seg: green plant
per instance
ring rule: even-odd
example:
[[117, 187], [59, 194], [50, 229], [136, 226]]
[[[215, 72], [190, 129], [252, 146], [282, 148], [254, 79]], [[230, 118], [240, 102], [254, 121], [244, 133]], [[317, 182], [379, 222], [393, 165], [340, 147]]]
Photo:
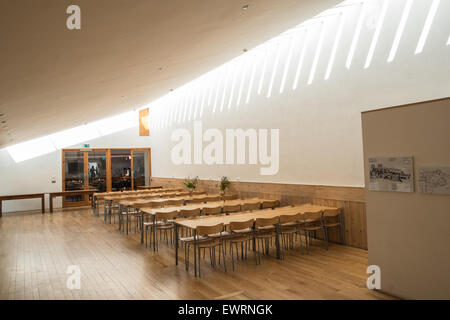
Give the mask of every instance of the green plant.
[[195, 179], [190, 179], [189, 176], [184, 182], [185, 187], [189, 189], [190, 191], [194, 191], [197, 187], [198, 183], [198, 177], [193, 178]]
[[218, 185], [220, 191], [225, 192], [226, 189], [228, 189], [231, 183], [226, 176], [222, 176], [220, 181]]

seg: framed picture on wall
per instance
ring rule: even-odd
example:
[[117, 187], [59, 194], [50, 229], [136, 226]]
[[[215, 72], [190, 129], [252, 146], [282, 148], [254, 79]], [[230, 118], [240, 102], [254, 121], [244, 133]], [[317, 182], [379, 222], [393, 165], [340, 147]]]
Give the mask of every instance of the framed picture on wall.
[[409, 156], [410, 157], [377, 157], [369, 158], [369, 190], [376, 191], [386, 191], [409, 192], [414, 192], [413, 161], [413, 157]]
[[450, 167], [433, 167], [423, 167], [419, 168], [419, 177], [418, 181], [419, 187], [419, 191], [423, 193], [438, 194], [443, 194], [450, 195]]

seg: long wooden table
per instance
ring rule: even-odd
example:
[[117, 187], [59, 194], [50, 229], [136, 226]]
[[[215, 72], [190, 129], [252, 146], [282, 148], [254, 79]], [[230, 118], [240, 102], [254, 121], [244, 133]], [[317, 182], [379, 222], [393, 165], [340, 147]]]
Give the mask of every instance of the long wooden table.
[[34, 198], [41, 198], [41, 209], [42, 213], [45, 213], [45, 193], [33, 193], [35, 194], [30, 194], [12, 195], [8, 195], [0, 196], [0, 217], [2, 217], [2, 201], [11, 200], [31, 199]]
[[[199, 226], [213, 226], [222, 223], [227, 226], [232, 222], [238, 222], [247, 221], [252, 219], [255, 220], [258, 218], [271, 218], [278, 217], [282, 215], [295, 215], [299, 213], [312, 212], [322, 212], [328, 209], [337, 209], [339, 208], [318, 205], [304, 204], [303, 205], [289, 206], [272, 209], [257, 210], [250, 212], [230, 214], [228, 215], [202, 216], [198, 218], [184, 219], [179, 219], [175, 220], [175, 264], [178, 265], [178, 251], [179, 247], [178, 240], [178, 229], [180, 226], [188, 228], [193, 231], [194, 239], [194, 253], [196, 252], [196, 228]], [[275, 242], [276, 246], [277, 258], [280, 259], [281, 255], [279, 240], [279, 230], [277, 225], [276, 232], [277, 234]], [[194, 274], [197, 276], [197, 261], [196, 254], [194, 254]]]
[[[155, 216], [159, 213], [166, 213], [176, 211], [186, 210], [193, 209], [199, 209], [215, 207], [219, 207], [223, 208], [224, 206], [233, 205], [240, 205], [257, 203], [261, 203], [265, 201], [272, 201], [268, 199], [254, 198], [249, 199], [245, 199], [227, 200], [208, 202], [206, 203], [188, 204], [181, 206], [173, 206], [161, 208], [140, 208], [141, 214], [141, 243], [143, 243], [143, 231], [144, 216], [147, 215], [151, 216], [153, 225], [156, 223]], [[153, 249], [156, 250], [155, 232], [153, 234]], [[128, 224], [128, 218], [127, 221]]]
[[93, 194], [97, 192], [97, 190], [71, 190], [71, 191], [51, 192], [49, 194], [49, 201], [50, 213], [53, 213], [53, 198], [56, 197], [65, 196], [84, 195], [90, 195], [92, 196], [91, 203], [93, 208], [94, 206], [94, 199]]
[[107, 196], [115, 196], [136, 195], [140, 195], [147, 194], [171, 192], [180, 192], [184, 190], [181, 188], [158, 188], [160, 189], [142, 190], [118, 191], [110, 192], [94, 193], [94, 203], [98, 202], [96, 201], [102, 199]]
[[[122, 223], [122, 215], [123, 209], [125, 206], [126, 222], [126, 234], [128, 234], [129, 212], [129, 208], [137, 205], [148, 204], [151, 208], [155, 208], [155, 205], [161, 204], [161, 207], [164, 202], [171, 200], [183, 200], [184, 203], [190, 200], [197, 199], [205, 199], [210, 196], [219, 196], [217, 195], [207, 195], [206, 192], [201, 192], [202, 194], [193, 195], [177, 196], [170, 198], [163, 198], [147, 199], [143, 198], [129, 199], [125, 199], [119, 202], [119, 207], [118, 211], [119, 217], [119, 223], [118, 228], [121, 229]], [[143, 230], [143, 217], [145, 213], [140, 209], [143, 214], [141, 218], [141, 231]], [[111, 210], [108, 210], [109, 221], [111, 221]], [[143, 243], [143, 234], [141, 233], [141, 243]], [[169, 207], [173, 209], [173, 206]]]
[[[154, 192], [144, 191], [129, 193], [130, 192], [124, 193], [110, 193], [94, 194], [94, 197], [96, 197], [95, 202], [101, 199], [105, 200], [104, 201], [104, 217], [106, 222], [106, 216], [108, 211], [110, 213], [112, 202], [119, 202], [123, 200], [137, 199], [166, 196], [174, 196], [179, 195], [184, 193], [177, 191], [183, 189], [175, 189], [171, 190], [167, 189], [160, 192]], [[98, 205], [95, 205], [95, 209], [94, 213], [97, 217], [99, 214]], [[189, 194], [186, 191], [185, 194]]]

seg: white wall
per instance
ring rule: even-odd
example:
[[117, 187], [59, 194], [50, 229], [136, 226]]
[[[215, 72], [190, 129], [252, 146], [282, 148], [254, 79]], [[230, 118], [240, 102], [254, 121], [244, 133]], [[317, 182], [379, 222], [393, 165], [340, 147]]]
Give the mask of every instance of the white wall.
[[[156, 177], [173, 177], [182, 178], [197, 175], [201, 178], [216, 178], [222, 175], [241, 180], [340, 186], [364, 186], [364, 178], [360, 111], [449, 96], [450, 46], [446, 44], [449, 35], [450, 21], [447, 17], [450, 10], [450, 1], [441, 1], [422, 54], [414, 54], [431, 2], [427, 0], [414, 0], [395, 61], [386, 63], [406, 0], [390, 1], [389, 8], [370, 67], [364, 70], [364, 65], [374, 34], [373, 22], [383, 1], [372, 0], [367, 13], [350, 70], [345, 65], [360, 11], [358, 5], [347, 10], [341, 41], [337, 48], [335, 61], [330, 78], [324, 81], [324, 76], [330, 57], [339, 20], [336, 15], [326, 19], [326, 29], [321, 53], [318, 57], [317, 70], [314, 80], [309, 86], [307, 82], [316, 51], [320, 24], [313, 24], [308, 28], [312, 38], [306, 47], [305, 57], [297, 89], [291, 90], [303, 42], [296, 43], [286, 81], [285, 91], [279, 95], [282, 73], [288, 54], [287, 46], [283, 45], [280, 52], [278, 68], [274, 79], [273, 93], [270, 98], [266, 98], [271, 77], [274, 69], [275, 53], [270, 50], [261, 96], [256, 93], [261, 76], [263, 60], [250, 58], [243, 64], [238, 64], [235, 83], [240, 84], [246, 64], [249, 70], [256, 62], [256, 71], [249, 104], [245, 104], [245, 98], [249, 89], [249, 71], [243, 81], [241, 106], [236, 106], [239, 84], [233, 91], [231, 108], [227, 109], [234, 77], [226, 81], [226, 74], [219, 74], [216, 79], [208, 78], [201, 84], [194, 83], [190, 86], [173, 92], [175, 99], [166, 99], [167, 103], [156, 103], [151, 105], [150, 117], [152, 124], [150, 139], [139, 137], [135, 129], [120, 133], [91, 142], [91, 147], [137, 147], [143, 145], [152, 148], [152, 175]], [[204, 128], [218, 128], [224, 133], [226, 128], [255, 128], [280, 129], [280, 170], [275, 176], [263, 176], [259, 174], [260, 165], [174, 165], [170, 160], [171, 149], [176, 143], [169, 141], [173, 130], [182, 127], [192, 129], [192, 121], [174, 121], [185, 111], [194, 119], [203, 121]], [[0, 158], [1, 194], [36, 192], [60, 190], [60, 152], [16, 164], [14, 163], [5, 150], [0, 150]], [[202, 94], [206, 96], [211, 85], [218, 95], [219, 106], [223, 97], [225, 102], [221, 113], [218, 105], [214, 114], [213, 98], [210, 104], [204, 102], [202, 118], [199, 117]], [[25, 201], [5, 202], [5, 210], [18, 210], [30, 208]], [[50, 184], [50, 175], [56, 175], [58, 184]]]

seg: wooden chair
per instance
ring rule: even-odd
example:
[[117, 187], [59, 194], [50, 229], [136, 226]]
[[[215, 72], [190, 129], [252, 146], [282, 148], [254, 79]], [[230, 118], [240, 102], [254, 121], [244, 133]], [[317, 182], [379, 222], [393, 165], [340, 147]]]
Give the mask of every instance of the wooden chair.
[[221, 199], [221, 197], [217, 195], [218, 196], [210, 195], [209, 196], [205, 196], [204, 199], [205, 202], [211, 202], [220, 201]]
[[[216, 257], [215, 248], [219, 248], [222, 252], [224, 268], [225, 272], [226, 270], [225, 252], [224, 247], [225, 243], [222, 237], [217, 237], [216, 234], [221, 234], [224, 228], [224, 224], [222, 223], [212, 226], [197, 226], [195, 236], [184, 238], [180, 238], [180, 242], [184, 243], [185, 251], [186, 271], [189, 267], [189, 250], [190, 246], [196, 243], [197, 247], [197, 252], [194, 252], [194, 254], [198, 255], [198, 272], [199, 278], [201, 275], [201, 250], [209, 249], [211, 266], [216, 266]], [[219, 253], [219, 265], [220, 263], [220, 251]]]
[[203, 197], [199, 198], [197, 198], [186, 200], [186, 203], [193, 204], [200, 203], [204, 203], [205, 201]]
[[223, 212], [228, 214], [233, 212], [237, 212], [241, 211], [241, 206], [240, 204], [232, 205], [226, 205], [226, 203], [223, 207]]
[[268, 256], [269, 250], [269, 239], [272, 244], [272, 238], [276, 238], [276, 225], [280, 222], [278, 217], [272, 218], [257, 218], [255, 221], [254, 232], [254, 236], [256, 244], [256, 248], [258, 257], [257, 265], [261, 263], [260, 247], [260, 242], [263, 249], [263, 253]]
[[278, 206], [279, 206], [279, 201], [277, 200], [266, 200], [262, 202], [261, 208], [263, 209], [272, 208], [272, 209]]
[[192, 209], [187, 208], [179, 211], [178, 216], [178, 217], [183, 218], [191, 218], [196, 216], [200, 216], [201, 210], [200, 208], [190, 208]]
[[322, 211], [318, 211], [316, 212], [306, 212], [300, 215], [300, 219], [299, 228], [304, 231], [305, 235], [305, 244], [307, 249], [307, 253], [309, 253], [309, 248], [312, 244], [312, 234], [315, 234], [317, 230], [325, 231], [322, 222]]
[[207, 193], [204, 191], [194, 191], [193, 190], [192, 195], [203, 195]]
[[222, 196], [222, 200], [233, 200], [238, 199], [238, 195], [236, 194], [232, 194], [234, 195], [224, 195]]
[[182, 206], [184, 203], [184, 199], [173, 199], [165, 201], [165, 206]]
[[173, 243], [174, 227], [173, 220], [177, 217], [178, 213], [177, 209], [172, 211], [166, 212], [156, 213], [154, 217], [156, 223], [150, 222], [144, 222], [145, 236], [145, 241], [147, 246], [148, 240], [148, 230], [150, 229], [152, 235], [156, 233], [154, 238], [155, 240], [156, 250], [158, 250], [158, 236], [157, 232], [160, 231], [160, 239], [163, 231], [164, 233], [167, 244], [169, 241], [168, 232], [170, 232], [170, 242]]
[[[183, 209], [179, 211], [178, 216], [180, 218], [191, 218], [200, 216], [201, 212], [201, 210], [200, 208], [197, 208], [193, 209]], [[191, 234], [191, 229], [182, 227], [180, 227], [180, 235], [184, 237], [185, 231], [188, 231], [189, 235]]]
[[[293, 248], [294, 239], [294, 235], [299, 234], [298, 224], [301, 218], [301, 214], [296, 214], [294, 215], [281, 215], [279, 218], [279, 233], [281, 238], [281, 242], [282, 242], [280, 246], [281, 250], [281, 255], [284, 259], [283, 249], [288, 250], [289, 248]], [[301, 235], [300, 233], [300, 246], [303, 251]]]
[[261, 204], [259, 203], [245, 203], [240, 207], [242, 207], [241, 211], [250, 211], [259, 210], [261, 206]]
[[202, 215], [214, 215], [221, 214], [222, 212], [222, 207], [220, 206], [216, 206], [214, 207], [204, 207], [201, 212]]
[[[241, 259], [247, 258], [247, 253], [249, 244], [253, 239], [253, 229], [254, 221], [255, 220], [251, 219], [246, 221], [240, 222], [230, 222], [229, 227], [229, 237], [225, 238], [230, 242], [230, 250], [232, 261], [232, 268], [234, 272], [234, 261], [233, 244], [236, 248], [236, 256], [239, 260], [239, 243], [241, 246]], [[256, 251], [254, 251], [255, 260], [256, 262]], [[244, 253], [244, 247], [245, 249], [245, 256]]]
[[326, 209], [328, 210], [324, 210], [322, 217], [322, 221], [324, 229], [324, 236], [326, 243], [326, 250], [328, 250], [328, 228], [339, 227], [340, 239], [341, 244], [345, 244], [344, 241], [343, 225], [342, 216], [342, 210], [340, 209]]

